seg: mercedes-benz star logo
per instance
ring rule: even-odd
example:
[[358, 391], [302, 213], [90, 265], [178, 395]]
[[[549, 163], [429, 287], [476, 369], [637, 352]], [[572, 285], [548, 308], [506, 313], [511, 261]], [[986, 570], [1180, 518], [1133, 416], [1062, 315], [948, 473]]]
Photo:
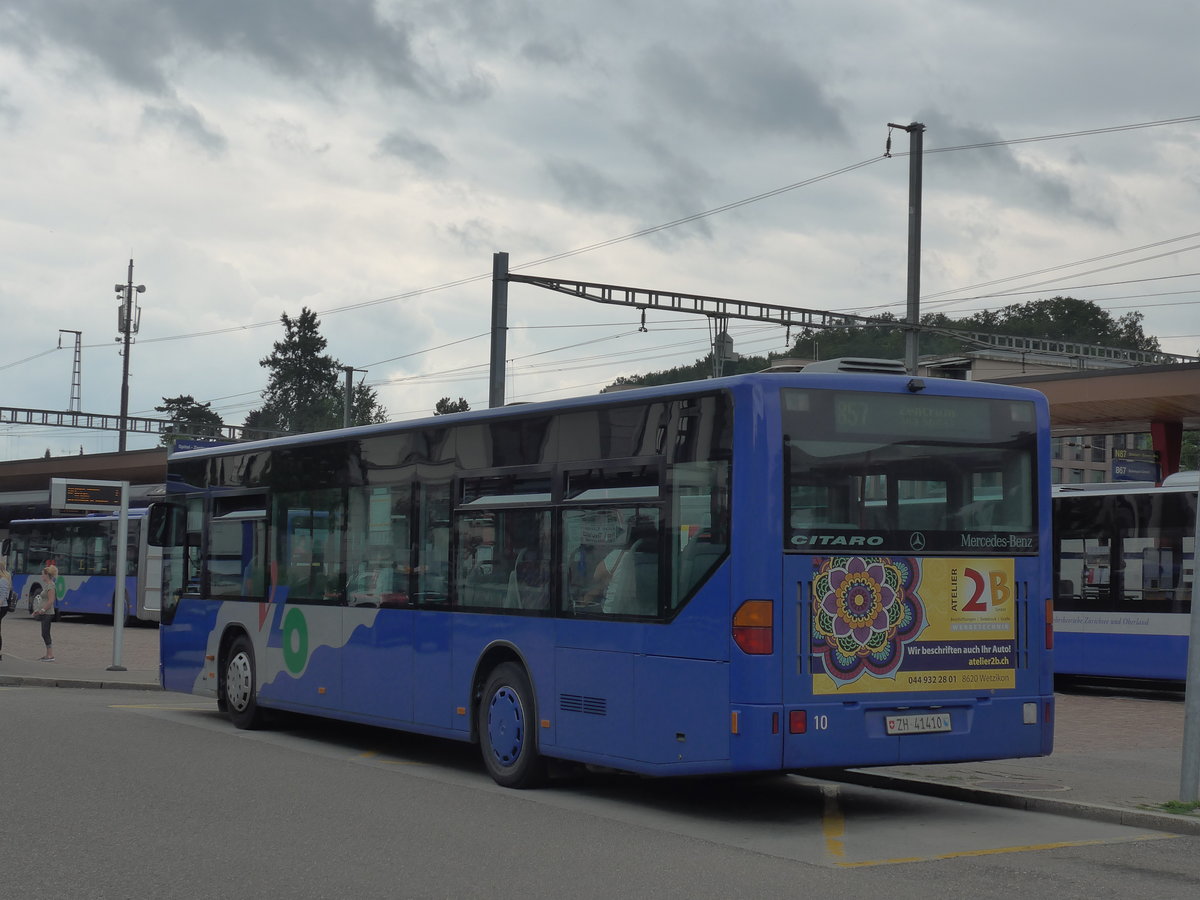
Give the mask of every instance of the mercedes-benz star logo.
[[925, 549], [926, 543], [926, 539], [922, 532], [913, 532], [910, 536], [910, 547], [915, 551], [921, 551]]

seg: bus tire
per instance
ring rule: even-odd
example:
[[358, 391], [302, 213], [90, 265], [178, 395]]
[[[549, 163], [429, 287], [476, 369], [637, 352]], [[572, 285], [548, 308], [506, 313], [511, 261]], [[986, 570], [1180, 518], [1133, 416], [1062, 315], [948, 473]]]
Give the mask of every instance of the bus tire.
[[546, 777], [546, 764], [537, 747], [536, 716], [532, 688], [523, 667], [511, 662], [505, 662], [496, 667], [487, 679], [479, 701], [478, 719], [481, 753], [489, 774], [501, 786], [520, 789], [534, 787], [543, 783]]
[[40, 594], [41, 590], [40, 586], [35, 585], [30, 588], [27, 597], [27, 610], [30, 615], [32, 615], [36, 597]]
[[261, 727], [264, 715], [256, 700], [256, 671], [253, 647], [249, 639], [243, 635], [236, 638], [231, 645], [225, 659], [222, 682], [220, 687], [226, 713], [231, 721], [237, 728], [250, 730]]

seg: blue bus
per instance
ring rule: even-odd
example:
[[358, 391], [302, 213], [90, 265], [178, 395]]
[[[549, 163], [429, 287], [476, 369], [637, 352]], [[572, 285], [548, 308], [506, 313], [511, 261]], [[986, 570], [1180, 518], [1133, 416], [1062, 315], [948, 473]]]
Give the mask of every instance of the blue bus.
[[1152, 483], [1123, 483], [1056, 486], [1054, 490], [1054, 519], [1057, 554], [1055, 620], [1056, 638], [1055, 671], [1062, 676], [1180, 681], [1186, 680], [1194, 561], [1197, 472], [1183, 472], [1168, 477], [1160, 487]]
[[[115, 514], [95, 514], [84, 516], [15, 520], [10, 525], [6, 547], [18, 604], [31, 612], [42, 587], [40, 578], [43, 567], [52, 561], [59, 570], [56, 605], [59, 615], [112, 615], [117, 581], [117, 541], [119, 516]], [[148, 541], [146, 509], [129, 510], [125, 587], [125, 622], [155, 623], [159, 619], [162, 578], [162, 550]]]
[[160, 677], [166, 689], [211, 696], [237, 727], [258, 727], [268, 708], [314, 714], [478, 743], [489, 774], [501, 785], [523, 788], [543, 780], [548, 758], [652, 775], [764, 772], [1045, 755], [1052, 747], [1051, 564], [1047, 405], [1041, 394], [1008, 386], [910, 377], [824, 371], [748, 375], [177, 453], [168, 459], [168, 502], [156, 509], [154, 532], [165, 548]]

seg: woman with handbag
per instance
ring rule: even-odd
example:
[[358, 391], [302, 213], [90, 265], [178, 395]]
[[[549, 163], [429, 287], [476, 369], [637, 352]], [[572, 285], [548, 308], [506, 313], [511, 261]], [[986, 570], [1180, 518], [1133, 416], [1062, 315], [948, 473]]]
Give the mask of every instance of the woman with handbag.
[[53, 563], [49, 563], [42, 569], [42, 590], [38, 595], [33, 613], [34, 617], [40, 619], [42, 636], [46, 649], [41, 661], [54, 661], [50, 632], [55, 612], [56, 600], [56, 583], [58, 575], [58, 569]]

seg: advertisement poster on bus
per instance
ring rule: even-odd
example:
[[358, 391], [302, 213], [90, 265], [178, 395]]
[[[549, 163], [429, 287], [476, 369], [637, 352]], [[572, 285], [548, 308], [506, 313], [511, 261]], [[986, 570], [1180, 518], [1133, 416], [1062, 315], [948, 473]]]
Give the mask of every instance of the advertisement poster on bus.
[[847, 556], [814, 558], [811, 649], [813, 693], [826, 695], [889, 692], [997, 689], [1014, 688], [1016, 683], [1015, 608], [1015, 566], [1013, 558], [937, 558]]

